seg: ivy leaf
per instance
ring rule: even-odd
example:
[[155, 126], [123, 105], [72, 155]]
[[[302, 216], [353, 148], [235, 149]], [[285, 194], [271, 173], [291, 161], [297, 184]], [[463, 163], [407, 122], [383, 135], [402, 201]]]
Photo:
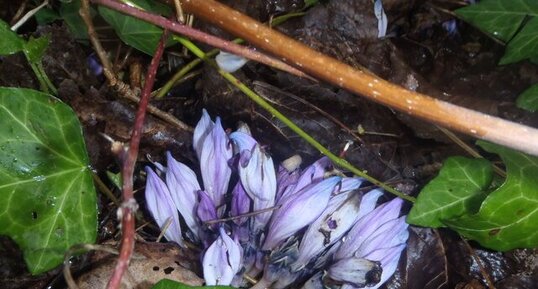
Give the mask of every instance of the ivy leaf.
[[[149, 55], [153, 55], [156, 49], [162, 34], [163, 30], [155, 25], [145, 22], [142, 20], [129, 16], [108, 8], [101, 6], [98, 9], [100, 14], [114, 29], [121, 40], [127, 44]], [[144, 0], [139, 0], [135, 1], [131, 1], [139, 8], [150, 11], [158, 10], [162, 10], [161, 6], [153, 6], [148, 2]]]
[[167, 279], [162, 279], [151, 288], [154, 289], [234, 289], [234, 287], [228, 286], [192, 286], [188, 285], [178, 282]]
[[537, 111], [538, 109], [538, 84], [534, 84], [522, 93], [518, 98], [516, 102], [516, 105], [520, 108], [533, 112]]
[[50, 95], [29, 89], [15, 88], [0, 88], [0, 118], [2, 122], [0, 129], [0, 234], [10, 236], [20, 247], [29, 270], [34, 275], [50, 270], [63, 262], [63, 253], [72, 245], [82, 243], [92, 243], [96, 240], [97, 226], [97, 216], [96, 197], [91, 175], [88, 165], [88, 158], [79, 122], [71, 108]]
[[[88, 39], [87, 28], [79, 13], [81, 6], [80, 0], [74, 0], [72, 1], [62, 1], [59, 11], [59, 16], [64, 20], [75, 39], [80, 40], [84, 40]], [[95, 13], [95, 10], [90, 7], [90, 14], [92, 17]]]
[[508, 64], [517, 62], [525, 59], [534, 57], [538, 56], [538, 17], [533, 17], [533, 18], [526, 23], [526, 24], [508, 44], [504, 55], [498, 64]]
[[13, 31], [11, 30], [9, 25], [5, 22], [0, 19], [0, 39], [2, 39], [0, 42], [0, 55], [8, 55], [16, 53], [22, 50], [24, 45], [25, 41], [21, 38]]
[[30, 37], [30, 38], [23, 46], [23, 50], [28, 59], [29, 62], [34, 63], [40, 62], [49, 44], [49, 38], [45, 36], [44, 37], [34, 38], [35, 37]]
[[521, 25], [527, 15], [538, 15], [538, 3], [534, 0], [483, 0], [476, 4], [466, 6], [455, 11], [458, 16], [477, 27], [483, 31], [507, 43], [515, 34]]
[[482, 204], [478, 213], [465, 215], [454, 219], [445, 220], [444, 223], [464, 236], [477, 241], [484, 246], [496, 250], [503, 251], [518, 248], [529, 248], [538, 247], [538, 157], [530, 156], [501, 146], [479, 141], [479, 145], [489, 152], [499, 154], [505, 164], [507, 176], [503, 184], [489, 195]]
[[437, 228], [446, 226], [441, 220], [454, 218], [462, 215], [477, 209], [486, 196], [485, 191], [491, 183], [493, 176], [493, 172], [491, 164], [487, 160], [481, 159], [472, 159], [461, 157], [451, 157], [446, 160], [437, 177], [425, 186], [420, 193], [407, 218], [408, 223], [421, 226]]

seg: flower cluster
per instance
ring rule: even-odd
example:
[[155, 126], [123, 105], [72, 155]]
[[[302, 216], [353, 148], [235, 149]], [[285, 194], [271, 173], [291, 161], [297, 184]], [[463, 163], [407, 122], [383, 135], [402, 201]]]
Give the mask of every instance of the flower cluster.
[[[183, 246], [186, 239], [203, 247], [202, 265], [206, 285], [232, 285], [238, 287], [249, 287], [243, 276], [260, 277], [254, 288], [348, 288], [378, 288], [393, 274], [408, 237], [407, 225], [403, 217], [399, 217], [402, 200], [398, 199], [376, 206], [382, 192], [376, 189], [364, 194], [360, 188], [363, 179], [345, 176], [335, 171], [327, 158], [323, 158], [302, 170], [297, 156], [285, 161], [276, 171], [271, 158], [251, 136], [248, 127], [242, 126], [235, 132], [226, 134], [218, 118], [213, 122], [205, 110], [194, 132], [193, 146], [200, 162], [202, 184], [200, 184], [194, 171], [167, 154], [167, 168], [157, 164], [158, 170], [165, 175], [162, 180], [152, 169], [147, 168], [147, 184], [145, 194], [148, 208], [159, 226], [164, 229], [166, 238]], [[188, 230], [182, 234], [180, 216]], [[238, 179], [237, 183], [230, 185], [230, 179]]]

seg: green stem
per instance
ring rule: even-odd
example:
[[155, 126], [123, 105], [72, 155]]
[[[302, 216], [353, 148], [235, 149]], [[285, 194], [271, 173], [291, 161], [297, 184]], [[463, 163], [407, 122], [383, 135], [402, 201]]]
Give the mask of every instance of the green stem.
[[[155, 99], [161, 99], [175, 86], [177, 82], [189, 72], [203, 61], [199, 58], [193, 60], [183, 67], [178, 71], [157, 91], [155, 95]], [[296, 13], [291, 13], [273, 18], [271, 25], [279, 25], [291, 18], [303, 16], [306, 13], [302, 12], [298, 12]], [[206, 53], [205, 52], [206, 57], [212, 57], [218, 54], [221, 51], [218, 49], [213, 49]], [[233, 43], [240, 44], [244, 43], [244, 40], [240, 38], [237, 38], [232, 41]]]
[[40, 70], [41, 74], [41, 76], [43, 79], [42, 81], [46, 84], [48, 88], [52, 93], [53, 95], [57, 95], [57, 90], [48, 77], [48, 76], [45, 71], [43, 65], [41, 61], [39, 61], [35, 64], [37, 64], [37, 68]]
[[239, 80], [229, 73], [223, 71], [218, 68], [215, 63], [208, 58], [207, 55], [188, 39], [178, 36], [174, 36], [174, 40], [178, 41], [199, 58], [204, 60], [216, 68], [223, 77], [249, 97], [253, 101], [281, 121], [302, 138], [334, 162], [334, 164], [349, 171], [354, 174], [363, 178], [375, 185], [380, 187], [389, 192], [399, 197], [408, 201], [413, 202], [417, 199], [402, 193], [382, 182], [368, 175], [368, 174], [352, 165], [347, 161], [334, 154], [313, 138], [289, 119], [281, 113]]

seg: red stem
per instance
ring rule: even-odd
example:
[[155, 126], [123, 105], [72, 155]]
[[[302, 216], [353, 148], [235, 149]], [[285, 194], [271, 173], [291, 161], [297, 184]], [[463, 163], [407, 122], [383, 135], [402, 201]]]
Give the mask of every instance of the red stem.
[[190, 38], [220, 49], [273, 67], [278, 69], [295, 75], [301, 77], [312, 79], [302, 71], [275, 58], [271, 57], [249, 48], [217, 37], [192, 28], [188, 26], [170, 20], [162, 16], [150, 13], [113, 0], [91, 0], [91, 2], [107, 7], [148, 22], [173, 32]]
[[164, 51], [165, 43], [168, 37], [168, 31], [164, 30], [163, 34], [153, 57], [146, 75], [145, 82], [136, 115], [131, 138], [127, 152], [126, 158], [124, 160], [122, 169], [123, 185], [123, 203], [120, 209], [122, 214], [122, 237], [120, 253], [116, 266], [107, 287], [109, 289], [120, 289], [122, 277], [127, 268], [134, 249], [135, 222], [134, 215], [136, 208], [136, 202], [133, 196], [133, 175], [139, 147], [146, 111], [149, 101], [159, 63]]

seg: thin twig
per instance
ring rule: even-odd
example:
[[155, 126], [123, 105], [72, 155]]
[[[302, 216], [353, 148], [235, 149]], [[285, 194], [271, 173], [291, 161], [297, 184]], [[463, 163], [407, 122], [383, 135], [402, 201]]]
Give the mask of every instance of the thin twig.
[[[79, 12], [87, 28], [90, 41], [103, 67], [103, 72], [110, 86], [114, 88], [118, 92], [119, 96], [139, 104], [140, 99], [134, 91], [127, 85], [117, 78], [116, 74], [114, 72], [113, 66], [101, 44], [95, 30], [89, 11], [89, 0], [82, 0], [81, 8]], [[146, 107], [148, 112], [179, 128], [190, 132], [193, 130], [191, 127], [169, 114], [161, 110], [150, 104]]]
[[121, 205], [119, 200], [112, 192], [104, 183], [96, 173], [92, 172], [92, 177], [95, 183], [101, 192], [111, 200], [115, 205], [119, 206]]
[[193, 28], [165, 18], [159, 15], [149, 13], [123, 3], [117, 2], [113, 0], [90, 0], [94, 3], [102, 5], [128, 15], [138, 18], [174, 32], [188, 37], [191, 39], [196, 40], [221, 49], [228, 52], [268, 65], [278, 69], [300, 77], [312, 79], [312, 78], [296, 68], [289, 65], [282, 61], [266, 55], [257, 51], [217, 37], [202, 32]]
[[[451, 131], [439, 126], [435, 126], [449, 138], [463, 149], [470, 155], [476, 158], [483, 158], [483, 156], [476, 150], [470, 146], [466, 143], [464, 141]], [[493, 170], [500, 176], [504, 178], [506, 178], [506, 172], [498, 166], [494, 164], [492, 164]]]
[[29, 11], [18, 21], [11, 27], [12, 32], [13, 31], [15, 31], [33, 16], [40, 10], [47, 5], [48, 5], [49, 0], [45, 0], [44, 2], [35, 8]]
[[387, 81], [354, 68], [319, 52], [270, 28], [255, 20], [214, 0], [182, 0], [183, 8], [187, 13], [191, 13], [200, 18], [219, 27], [236, 36], [244, 39], [253, 45], [278, 57], [282, 60], [299, 68], [304, 72], [374, 101], [400, 111], [471, 136], [496, 143], [534, 155], [538, 155], [538, 129], [533, 128], [512, 122], [436, 99], [429, 96], [405, 89]]
[[120, 253], [115, 269], [109, 282], [107, 288], [112, 289], [120, 288], [122, 277], [128, 266], [134, 247], [135, 224], [134, 220], [134, 212], [137, 208], [136, 201], [133, 196], [133, 179], [134, 169], [138, 153], [146, 112], [159, 63], [164, 51], [166, 41], [168, 37], [168, 31], [165, 29], [161, 38], [146, 74], [144, 86], [142, 92], [138, 110], [136, 114], [130, 142], [126, 157], [122, 165], [123, 193], [123, 204], [119, 209], [122, 216], [122, 237]]
[[282, 206], [280, 205], [276, 205], [278, 206], [275, 206], [247, 213], [236, 216], [229, 217], [225, 218], [210, 220], [204, 222], [205, 225], [211, 225], [224, 222], [236, 220], [243, 218], [254, 216], [260, 214], [278, 209]]

